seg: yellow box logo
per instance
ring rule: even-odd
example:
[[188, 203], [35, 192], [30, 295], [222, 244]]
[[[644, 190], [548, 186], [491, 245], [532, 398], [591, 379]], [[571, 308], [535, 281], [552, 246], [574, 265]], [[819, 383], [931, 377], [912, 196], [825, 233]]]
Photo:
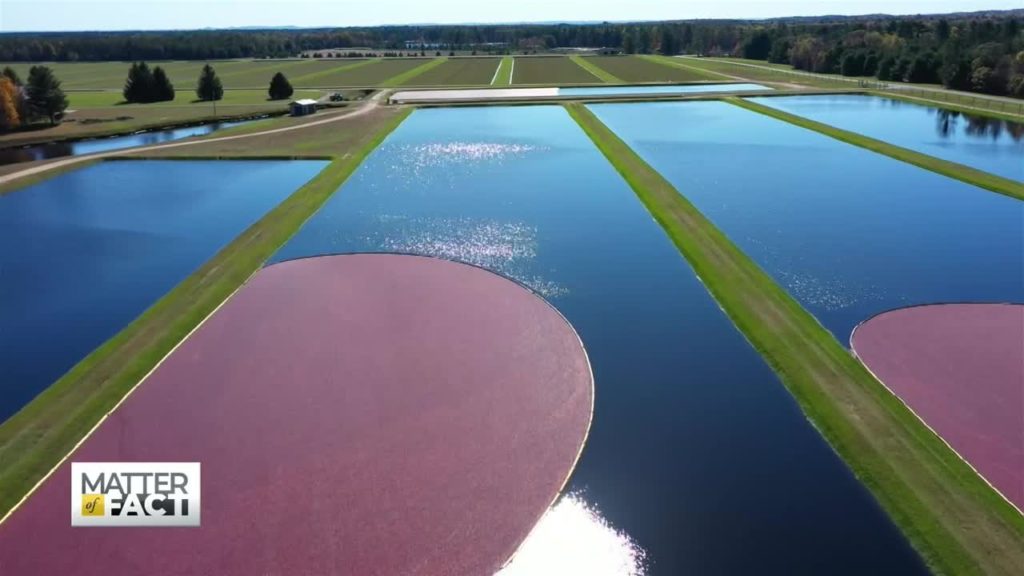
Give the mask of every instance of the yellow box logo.
[[102, 494], [83, 494], [81, 502], [81, 516], [104, 516], [105, 508], [104, 504], [105, 500], [105, 496]]

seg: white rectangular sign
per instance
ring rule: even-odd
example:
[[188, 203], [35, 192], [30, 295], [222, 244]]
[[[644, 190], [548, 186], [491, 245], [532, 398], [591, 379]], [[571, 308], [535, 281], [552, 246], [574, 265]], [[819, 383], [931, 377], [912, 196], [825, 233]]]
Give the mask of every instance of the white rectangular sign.
[[91, 463], [73, 462], [71, 466], [71, 514], [72, 526], [138, 526], [163, 527], [200, 526], [200, 463]]

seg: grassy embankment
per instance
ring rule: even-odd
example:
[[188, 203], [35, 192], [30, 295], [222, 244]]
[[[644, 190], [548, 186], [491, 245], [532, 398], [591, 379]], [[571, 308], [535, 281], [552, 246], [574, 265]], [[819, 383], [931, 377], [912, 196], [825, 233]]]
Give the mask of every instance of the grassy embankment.
[[[6, 514], [99, 422], [167, 353], [264, 264], [338, 188], [351, 175], [369, 153], [408, 115], [409, 109], [381, 108], [352, 119], [350, 124], [333, 123], [309, 128], [322, 152], [335, 158], [323, 171], [242, 234], [111, 339], [85, 358], [0, 427], [0, 514]], [[268, 154], [256, 145], [277, 142], [273, 152], [285, 151], [288, 142], [299, 142], [303, 137], [289, 133], [186, 148], [191, 155], [229, 153], [233, 146], [247, 146], [251, 154]]]
[[811, 130], [818, 132], [844, 142], [858, 146], [973, 185], [1015, 198], [1024, 200], [1024, 183], [1005, 178], [960, 164], [940, 159], [865, 136], [844, 130], [736, 97], [728, 97], [725, 101], [746, 109]]
[[879, 502], [934, 571], [946, 574], [1017, 574], [1024, 563], [1024, 519], [863, 367], [822, 325], [752, 261], [659, 174], [582, 105], [570, 104], [565, 107], [631, 187], [687, 260], [728, 315], [772, 367], [812, 422]]
[[729, 81], [729, 79], [719, 77], [699, 71], [683, 67], [668, 65], [656, 59], [643, 55], [631, 55], [627, 56], [586, 56], [586, 61], [629, 83], [661, 82], [670, 83], [682, 83], [716, 81]]
[[449, 60], [446, 56], [430, 60], [420, 65], [389, 78], [382, 83], [382, 86], [389, 87], [394, 87], [399, 86], [432, 69], [442, 65]]
[[490, 85], [499, 86], [507, 86], [511, 84], [512, 80], [514, 64], [514, 58], [511, 56], [504, 56], [501, 60], [499, 67]]
[[594, 64], [583, 57], [578, 55], [570, 56], [571, 60], [595, 76], [603, 82], [613, 84], [625, 84], [626, 82], [602, 68]]

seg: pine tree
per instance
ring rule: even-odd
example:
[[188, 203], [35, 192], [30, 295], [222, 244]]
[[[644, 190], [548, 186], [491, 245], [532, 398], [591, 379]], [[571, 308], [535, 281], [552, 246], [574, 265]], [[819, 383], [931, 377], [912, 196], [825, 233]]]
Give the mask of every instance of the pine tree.
[[196, 92], [198, 98], [203, 101], [214, 101], [223, 99], [223, 87], [212, 66], [206, 64], [202, 70], [199, 79]]
[[23, 85], [22, 81], [15, 70], [9, 66], [6, 66], [2, 72], [2, 76], [7, 78], [15, 85], [13, 86], [19, 87]]
[[162, 67], [156, 66], [153, 71], [153, 97], [152, 101], [173, 101], [175, 98], [175, 90], [171, 82]]
[[271, 80], [268, 92], [271, 100], [278, 100], [290, 98], [294, 91], [292, 86], [286, 78], [281, 72], [277, 72]]
[[55, 125], [68, 105], [68, 101], [61, 87], [61, 83], [54, 75], [51, 69], [45, 66], [37, 65], [30, 69], [26, 90], [30, 112], [35, 117], [47, 117]]
[[145, 62], [132, 63], [122, 94], [125, 100], [130, 103], [146, 103], [155, 101], [154, 96], [154, 75]]

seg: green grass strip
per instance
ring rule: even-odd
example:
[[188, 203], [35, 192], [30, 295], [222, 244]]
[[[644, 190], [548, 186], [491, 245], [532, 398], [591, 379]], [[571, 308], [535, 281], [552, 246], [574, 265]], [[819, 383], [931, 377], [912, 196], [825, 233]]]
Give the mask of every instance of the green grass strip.
[[715, 81], [728, 80], [733, 82], [737, 81], [736, 77], [706, 69], [688, 65], [682, 62], [681, 59], [667, 56], [655, 55], [640, 55], [638, 57], [664, 65], [685, 69], [701, 76], [709, 80]]
[[382, 59], [368, 59], [355, 62], [351, 62], [328, 69], [303, 75], [290, 79], [290, 83], [294, 85], [301, 83], [305, 84], [313, 80], [329, 76], [338, 72], [351, 70], [382, 62]]
[[388, 121], [372, 139], [351, 154], [337, 158], [315, 177], [254, 224], [120, 332], [89, 355], [17, 413], [0, 426], [0, 517], [6, 514], [39, 481], [147, 374], [185, 337], [259, 269], [339, 188], [371, 152], [412, 112], [409, 108]]
[[580, 55], [571, 55], [570, 59], [578, 65], [586, 70], [590, 73], [606, 83], [615, 84], [627, 84], [623, 80], [606, 71]]
[[392, 77], [383, 82], [381, 86], [391, 87], [400, 86], [406, 82], [426, 72], [447, 62], [448, 57], [440, 57], [431, 60], [424, 64]]
[[567, 110], [626, 181], [673, 242], [732, 321], [772, 367], [813, 424], [879, 502], [932, 569], [939, 574], [1016, 574], [1024, 563], [1024, 518], [888, 391], [822, 325], [693, 206], [683, 195], [602, 123], [589, 109], [579, 104], [567, 104]]
[[491, 85], [496, 86], [504, 86], [511, 85], [514, 60], [513, 56], [504, 56], [501, 60], [497, 71]]
[[858, 146], [943, 175], [954, 179], [1017, 199], [1024, 199], [1024, 183], [1012, 180], [960, 164], [940, 159], [905, 148], [811, 120], [737, 97], [728, 97], [725, 101], [740, 107], [817, 132], [841, 141]]

